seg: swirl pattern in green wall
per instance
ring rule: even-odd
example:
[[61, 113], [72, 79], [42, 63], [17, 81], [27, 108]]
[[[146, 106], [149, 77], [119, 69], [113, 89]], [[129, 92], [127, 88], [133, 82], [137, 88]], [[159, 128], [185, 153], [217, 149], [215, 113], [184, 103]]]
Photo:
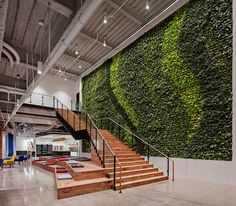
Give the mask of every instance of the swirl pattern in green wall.
[[231, 63], [232, 53], [232, 0], [225, 0], [200, 0], [196, 1], [192, 0], [188, 4], [144, 35], [120, 53], [83, 79], [83, 107], [97, 117], [109, 116], [143, 137], [153, 145], [172, 157], [204, 159], [231, 160], [232, 156], [232, 116], [231, 79], [232, 67]]

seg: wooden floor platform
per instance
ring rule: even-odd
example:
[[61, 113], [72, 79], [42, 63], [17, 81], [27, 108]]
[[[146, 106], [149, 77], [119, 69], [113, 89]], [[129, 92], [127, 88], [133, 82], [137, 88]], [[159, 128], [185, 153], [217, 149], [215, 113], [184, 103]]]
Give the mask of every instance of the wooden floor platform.
[[[90, 193], [110, 189], [112, 188], [112, 178], [107, 177], [107, 169], [101, 167], [95, 164], [90, 161], [76, 161], [85, 167], [73, 168], [70, 166], [69, 161], [62, 161], [57, 158], [48, 157], [44, 157], [39, 160], [33, 161], [34, 165], [51, 172], [55, 173], [55, 179], [57, 191], [57, 195], [58, 199], [59, 199]], [[56, 167], [64, 167], [72, 177], [72, 179], [65, 179], [61, 180], [57, 178], [62, 173], [56, 173]]]

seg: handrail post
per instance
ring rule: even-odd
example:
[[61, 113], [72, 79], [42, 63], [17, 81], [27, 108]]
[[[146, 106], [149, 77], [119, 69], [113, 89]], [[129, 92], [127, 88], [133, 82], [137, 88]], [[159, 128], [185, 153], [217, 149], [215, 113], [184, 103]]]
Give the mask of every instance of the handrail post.
[[73, 116], [74, 128], [75, 131], [75, 113]]
[[105, 168], [105, 142], [103, 138], [103, 168]]
[[167, 157], [167, 175], [169, 178], [169, 157]]
[[55, 108], [55, 96], [53, 96], [53, 108]]
[[63, 103], [62, 105], [62, 116], [64, 119], [64, 114], [63, 107]]
[[67, 107], [67, 123], [69, 120], [68, 116], [69, 114], [69, 109]]
[[113, 189], [116, 190], [116, 156], [114, 156], [114, 169], [113, 173], [114, 171], [113, 182]]
[[148, 144], [148, 161], [149, 163], [150, 152], [150, 148]]
[[174, 161], [172, 161], [172, 181], [176, 180], [175, 179], [174, 174]]
[[120, 136], [120, 127], [118, 125], [118, 135], [119, 139], [121, 139]]
[[92, 127], [91, 123], [92, 123], [90, 118], [90, 137], [92, 137], [92, 128], [91, 125]]
[[101, 129], [103, 129], [103, 125], [102, 120], [101, 118]]
[[42, 106], [44, 106], [44, 97], [42, 93]]
[[131, 137], [132, 144], [132, 148], [133, 150], [133, 145], [134, 147], [133, 142], [133, 133], [132, 135], [132, 139]]
[[57, 100], [57, 110], [58, 108], [58, 98]]
[[86, 131], [88, 129], [87, 126], [87, 112], [86, 115]]
[[96, 149], [97, 147], [97, 129], [96, 131], [95, 139], [96, 141]]

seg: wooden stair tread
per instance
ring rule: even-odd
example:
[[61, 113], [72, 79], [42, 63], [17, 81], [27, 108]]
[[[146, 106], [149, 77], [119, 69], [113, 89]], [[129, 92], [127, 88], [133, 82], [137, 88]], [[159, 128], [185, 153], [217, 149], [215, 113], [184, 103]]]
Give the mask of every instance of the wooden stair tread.
[[[142, 169], [138, 169], [130, 170], [124, 171], [126, 170], [121, 171], [121, 175], [125, 175], [125, 174], [129, 175], [129, 173], [139, 172], [144, 174], [146, 171], [155, 170], [153, 171], [158, 171], [158, 169], [156, 168], [144, 168]], [[113, 175], [113, 172], [109, 172], [111, 173], [108, 173], [108, 175]], [[116, 172], [116, 175], [119, 175], [120, 172]]]
[[[121, 174], [121, 179], [126, 179], [134, 177], [138, 177], [145, 176], [154, 175], [159, 176], [163, 175], [163, 172], [157, 171], [155, 172], [143, 173], [131, 175], [123, 176]], [[119, 180], [120, 179], [119, 175], [117, 178], [116, 176], [116, 180]], [[147, 178], [143, 178], [141, 179], [145, 179]]]
[[[151, 164], [142, 164], [140, 165], [134, 165], [126, 166], [122, 166], [121, 170], [122, 169], [129, 169], [130, 168], [139, 166], [142, 167], [148, 166], [149, 167], [153, 167], [153, 165]], [[116, 169], [117, 170], [119, 170], [121, 168], [117, 166]], [[107, 167], [106, 169], [112, 168], [113, 170], [113, 166], [111, 167]], [[116, 165], [117, 165], [117, 164], [116, 163]]]
[[140, 186], [146, 184], [154, 183], [158, 181], [168, 180], [168, 176], [167, 176], [161, 175], [163, 176], [159, 176], [148, 178], [131, 181], [123, 182], [120, 183], [122, 184], [118, 183], [117, 182], [116, 189], [120, 189], [120, 185], [121, 185], [121, 189], [123, 189], [131, 187]]

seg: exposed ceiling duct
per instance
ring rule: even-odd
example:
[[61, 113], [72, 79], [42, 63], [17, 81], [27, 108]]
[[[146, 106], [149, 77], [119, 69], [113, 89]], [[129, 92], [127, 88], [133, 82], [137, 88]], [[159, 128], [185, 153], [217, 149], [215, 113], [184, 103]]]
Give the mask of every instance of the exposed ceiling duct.
[[70, 24], [67, 28], [62, 35], [60, 39], [53, 49], [50, 55], [47, 59], [44, 64], [44, 69], [42, 73], [28, 88], [26, 93], [20, 100], [19, 106], [14, 108], [14, 109], [10, 117], [5, 124], [4, 128], [5, 126], [6, 128], [7, 124], [25, 101], [32, 92], [46, 75], [49, 70], [53, 67], [57, 60], [58, 60], [75, 38], [82, 29], [86, 23], [92, 16], [96, 10], [97, 9], [98, 9], [103, 2], [103, 0], [92, 0], [88, 3], [85, 3], [77, 13]]
[[11, 94], [24, 95], [25, 94], [25, 90], [20, 89], [16, 88], [17, 89], [13, 89], [10, 87], [4, 86], [0, 86], [0, 92], [2, 92]]
[[3, 46], [3, 41], [5, 30], [6, 22], [6, 18], [8, 9], [8, 5], [9, 1], [7, 0], [0, 0], [0, 61], [1, 59], [1, 54]]
[[3, 47], [7, 48], [12, 54], [14, 54], [16, 60], [16, 64], [20, 64], [20, 59], [19, 55], [12, 46], [11, 46], [5, 42], [3, 42]]
[[10, 64], [10, 68], [13, 68], [14, 64], [14, 61], [11, 55], [6, 49], [2, 48], [2, 53], [4, 53], [7, 58], [8, 59]]

